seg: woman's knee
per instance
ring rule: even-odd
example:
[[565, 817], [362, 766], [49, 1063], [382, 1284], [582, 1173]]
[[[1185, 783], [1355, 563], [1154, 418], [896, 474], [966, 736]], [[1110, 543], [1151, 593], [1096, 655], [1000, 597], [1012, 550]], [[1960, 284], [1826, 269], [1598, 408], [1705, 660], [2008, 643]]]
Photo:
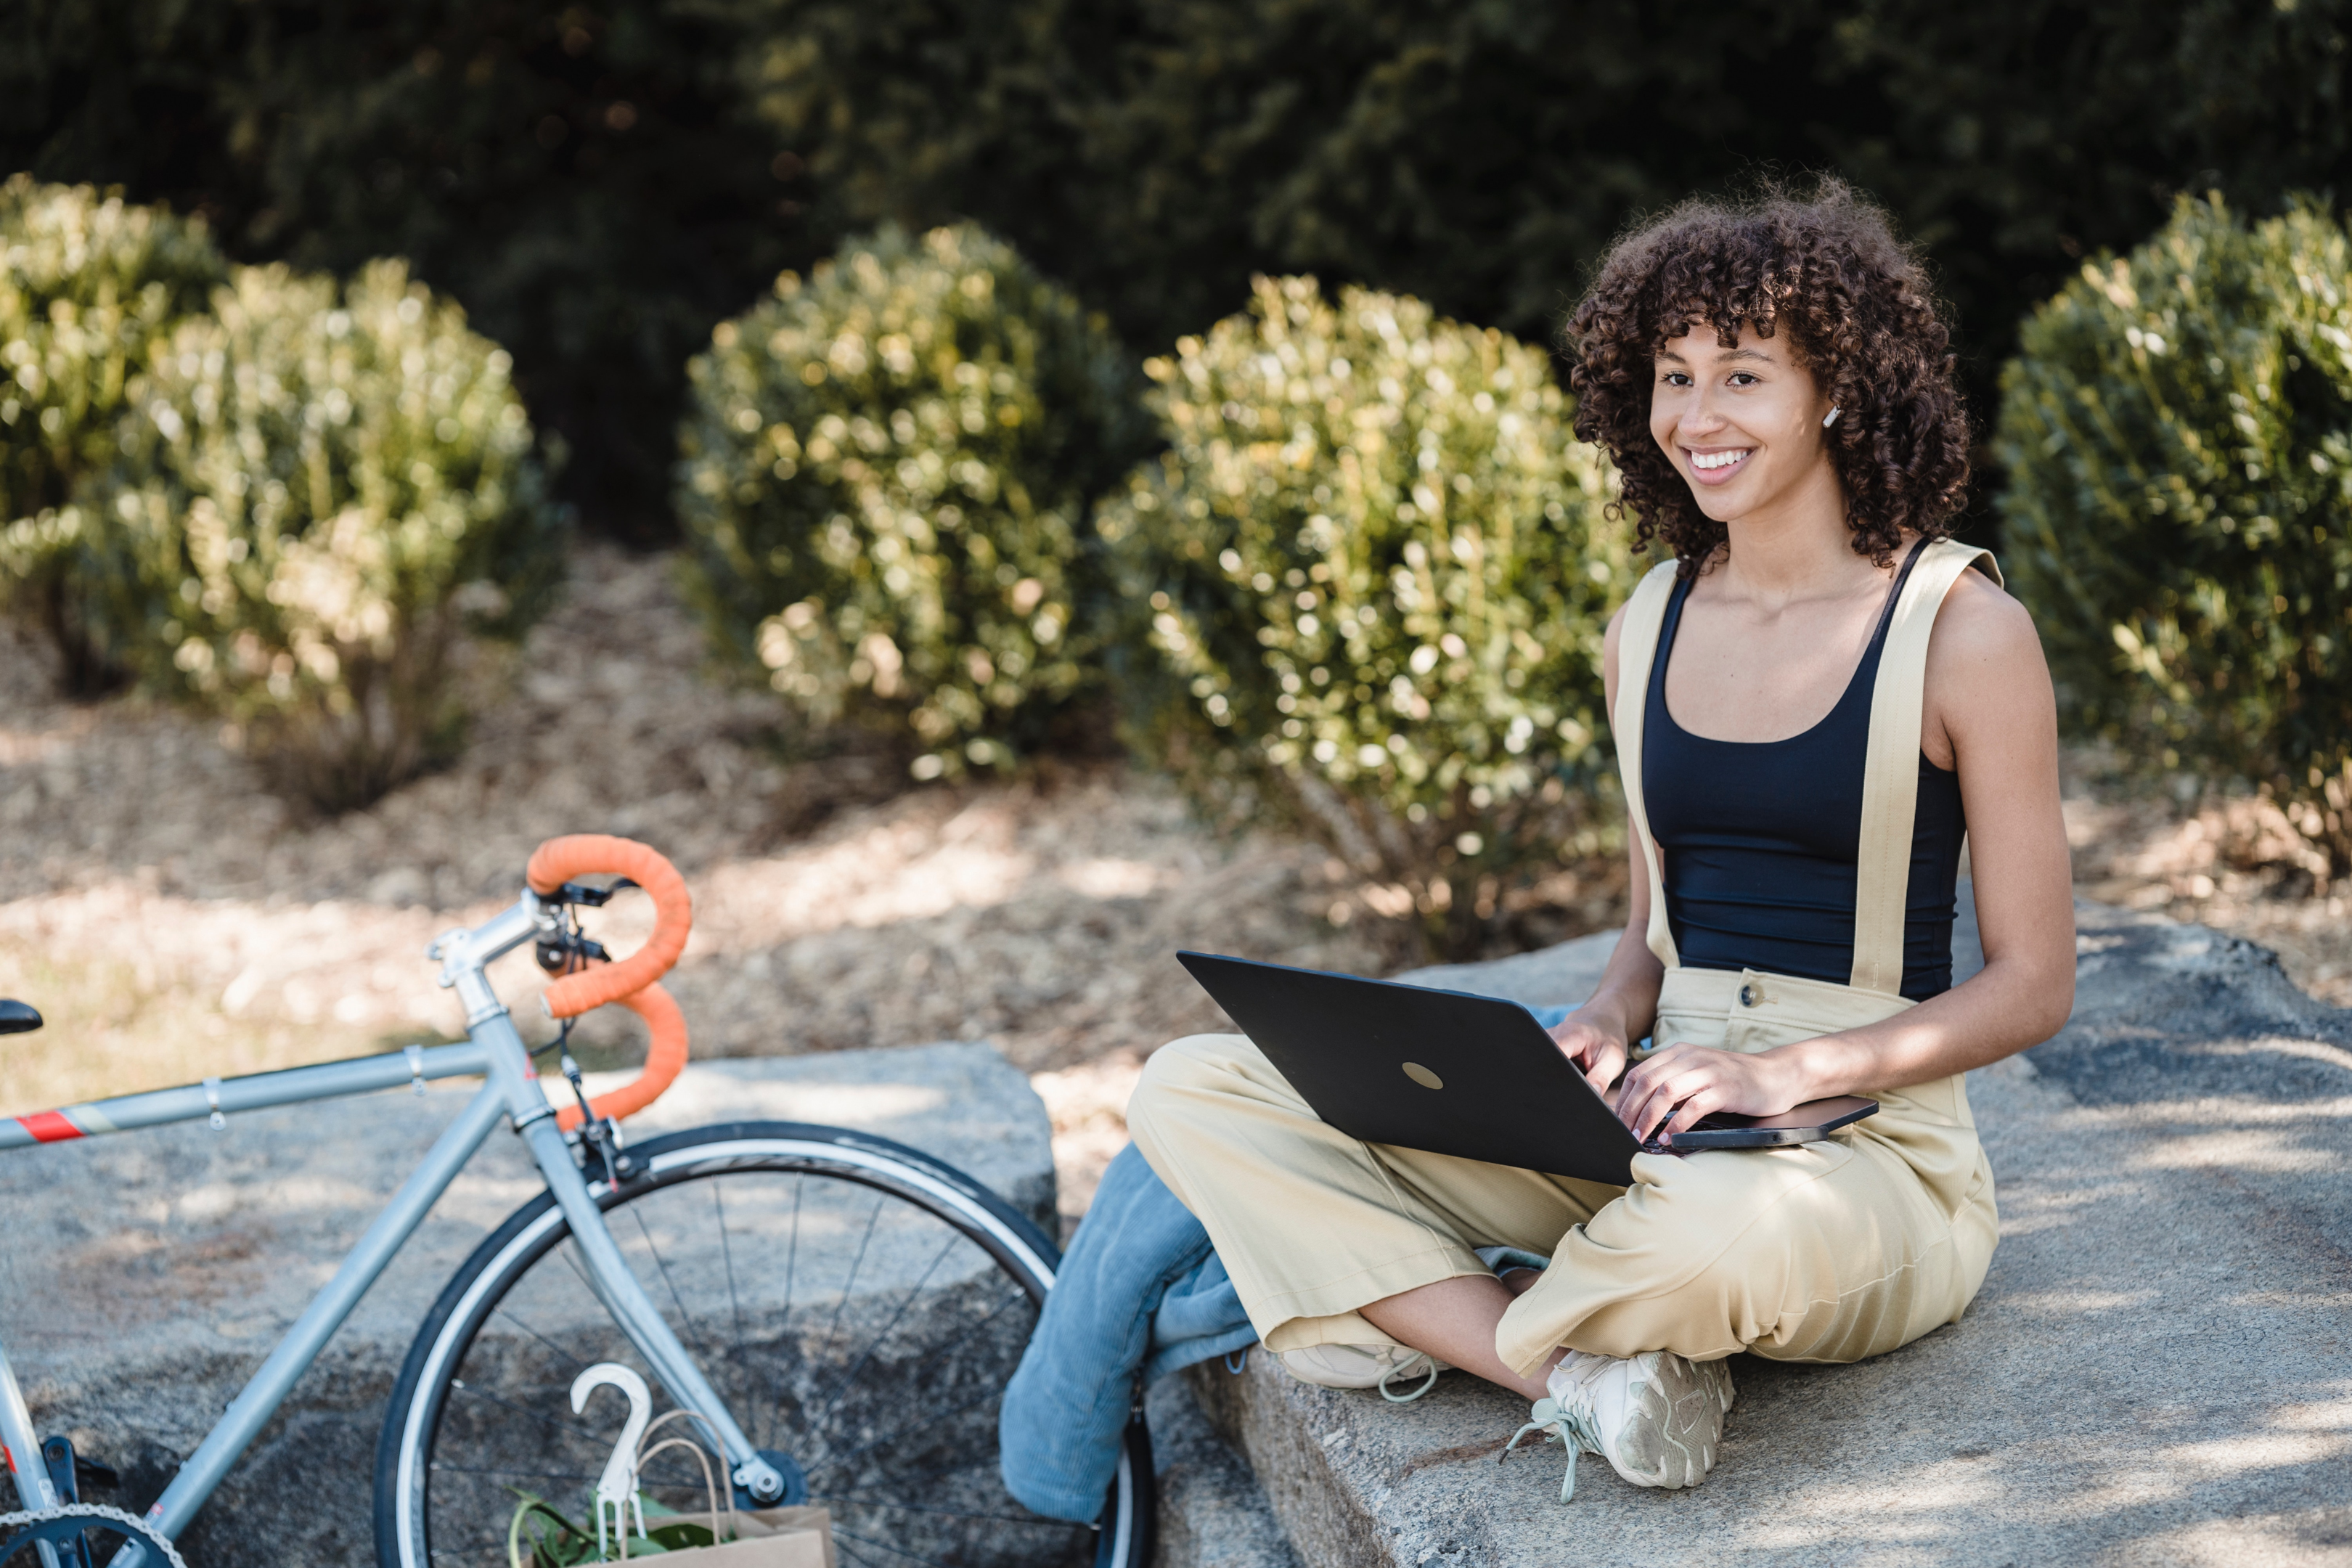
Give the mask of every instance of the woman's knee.
[[1217, 1093], [1232, 1085], [1236, 1076], [1235, 1045], [1252, 1050], [1244, 1036], [1202, 1034], [1181, 1037], [1167, 1043], [1147, 1058], [1129, 1101], [1126, 1118], [1130, 1129], [1157, 1116], [1171, 1100]]

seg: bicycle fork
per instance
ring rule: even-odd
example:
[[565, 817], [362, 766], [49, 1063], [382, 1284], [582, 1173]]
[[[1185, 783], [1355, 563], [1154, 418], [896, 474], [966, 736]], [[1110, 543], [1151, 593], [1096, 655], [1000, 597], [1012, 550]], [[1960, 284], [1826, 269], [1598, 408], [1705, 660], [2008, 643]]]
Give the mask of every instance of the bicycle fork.
[[594, 1292], [680, 1407], [695, 1412], [726, 1460], [730, 1479], [761, 1506], [782, 1500], [786, 1485], [783, 1476], [763, 1458], [670, 1328], [622, 1257], [536, 1078], [530, 1055], [506, 1008], [488, 985], [478, 948], [501, 950], [512, 944], [499, 928], [504, 921], [532, 921], [536, 902], [529, 900], [475, 932], [450, 932], [436, 947], [444, 963], [444, 984], [453, 986], [467, 1007], [468, 1035], [484, 1051], [490, 1071], [489, 1088], [502, 1095], [518, 1132], [523, 1136], [580, 1248]]

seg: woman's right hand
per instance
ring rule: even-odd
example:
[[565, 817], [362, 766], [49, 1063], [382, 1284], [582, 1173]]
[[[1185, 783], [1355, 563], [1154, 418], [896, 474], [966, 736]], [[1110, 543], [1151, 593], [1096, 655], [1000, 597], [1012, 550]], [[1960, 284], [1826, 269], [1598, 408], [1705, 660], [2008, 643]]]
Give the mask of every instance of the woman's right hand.
[[1622, 1024], [1612, 1018], [1591, 1016], [1582, 1010], [1571, 1014], [1549, 1032], [1565, 1056], [1579, 1068], [1596, 1092], [1606, 1096], [1624, 1071], [1630, 1055]]

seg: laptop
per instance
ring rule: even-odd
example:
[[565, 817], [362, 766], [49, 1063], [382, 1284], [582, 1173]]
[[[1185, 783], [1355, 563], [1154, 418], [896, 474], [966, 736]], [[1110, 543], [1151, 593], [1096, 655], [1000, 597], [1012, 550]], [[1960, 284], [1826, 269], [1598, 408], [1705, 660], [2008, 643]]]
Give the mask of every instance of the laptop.
[[[1324, 1121], [1352, 1138], [1618, 1185], [1631, 1184], [1630, 1159], [1644, 1149], [1525, 1005], [1506, 999], [1182, 951], [1178, 959]], [[1878, 1110], [1874, 1100], [1852, 1096], [1811, 1101], [1770, 1118], [1717, 1113], [1645, 1152], [1679, 1153], [1700, 1149], [1773, 1147], [1817, 1141]]]

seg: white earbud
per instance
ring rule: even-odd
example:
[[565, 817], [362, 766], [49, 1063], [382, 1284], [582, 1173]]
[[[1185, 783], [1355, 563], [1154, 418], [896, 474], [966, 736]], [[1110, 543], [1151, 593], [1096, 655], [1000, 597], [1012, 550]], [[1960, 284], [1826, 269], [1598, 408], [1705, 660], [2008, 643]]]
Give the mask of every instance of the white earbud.
[[1822, 426], [1825, 429], [1834, 425], [1842, 412], [1841, 408], [1833, 405], [1822, 421]]

